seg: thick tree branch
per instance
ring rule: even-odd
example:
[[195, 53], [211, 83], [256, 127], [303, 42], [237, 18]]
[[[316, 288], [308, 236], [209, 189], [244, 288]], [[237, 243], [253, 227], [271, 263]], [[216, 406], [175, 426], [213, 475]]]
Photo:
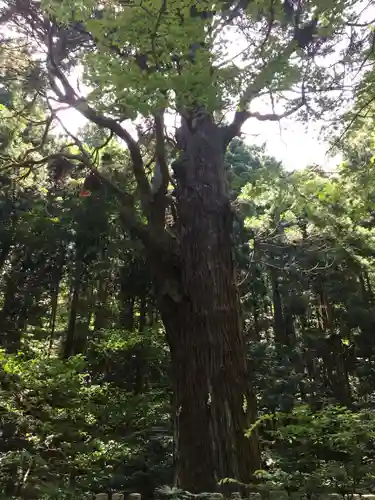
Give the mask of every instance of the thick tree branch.
[[125, 203], [134, 210], [134, 203], [133, 196], [121, 189], [114, 183], [105, 175], [99, 171], [92, 160], [90, 156], [86, 151], [81, 141], [75, 136], [67, 129], [59, 118], [57, 119], [64, 130], [66, 134], [70, 136], [73, 140], [75, 145], [80, 149], [81, 155], [77, 157], [90, 171], [93, 174], [105, 185], [112, 191], [123, 204]]
[[[116, 135], [126, 143], [132, 160], [133, 171], [140, 194], [143, 209], [148, 213], [148, 209], [151, 198], [151, 189], [145, 171], [139, 145], [122, 125], [114, 119], [100, 114], [90, 107], [86, 99], [78, 96], [68, 81], [66, 77], [55, 62], [52, 41], [52, 33], [50, 31], [48, 53], [48, 67], [50, 78], [52, 88], [61, 102], [67, 103], [78, 111], [86, 118], [100, 127], [109, 129], [112, 133]], [[60, 90], [55, 79], [61, 84], [63, 91]]]
[[107, 128], [112, 132], [125, 141], [130, 153], [134, 173], [140, 193], [141, 197], [144, 200], [146, 207], [149, 201], [151, 193], [150, 186], [144, 168], [143, 161], [139, 147], [137, 143], [125, 129], [117, 122], [113, 119], [99, 114], [89, 106], [85, 100], [81, 99], [72, 105], [85, 117], [102, 128]]
[[[110, 179], [97, 169], [89, 154], [86, 151], [81, 141], [70, 132], [66, 128], [60, 120], [59, 120], [66, 133], [71, 136], [74, 142], [81, 151], [81, 155], [74, 157], [83, 163], [102, 183], [114, 193], [121, 203], [120, 216], [123, 226], [134, 237], [138, 238], [148, 250], [162, 253], [165, 256], [173, 254], [175, 257], [177, 254], [174, 238], [164, 229], [165, 193], [161, 192], [163, 199], [159, 204], [160, 211], [154, 210], [155, 213], [150, 213], [149, 222], [157, 221], [158, 214], [162, 224], [156, 226], [147, 226], [139, 221], [134, 206], [134, 199], [132, 195], [121, 189]], [[164, 158], [165, 167], [166, 163]]]
[[162, 110], [155, 115], [155, 123], [154, 121], [156, 143], [155, 152], [155, 161], [154, 174], [152, 183], [153, 205], [152, 210], [150, 210], [149, 222], [155, 232], [165, 232], [165, 213], [168, 203], [167, 192], [170, 179], [168, 166], [166, 158], [164, 127], [164, 110]]
[[155, 116], [155, 125], [156, 147], [156, 160], [160, 168], [162, 176], [162, 182], [160, 190], [164, 194], [166, 194], [170, 179], [168, 166], [166, 159], [165, 143], [164, 132], [164, 119], [163, 112], [160, 112], [159, 115]]
[[288, 61], [296, 48], [295, 42], [293, 41], [285, 47], [285, 49], [275, 58], [266, 63], [262, 69], [255, 78], [253, 82], [245, 89], [240, 98], [238, 110], [235, 114], [233, 122], [227, 127], [226, 134], [229, 143], [233, 137], [239, 134], [241, 128], [247, 119], [254, 117], [260, 120], [269, 120], [276, 121], [286, 116], [289, 116], [302, 106], [302, 103], [295, 109], [286, 112], [285, 116], [283, 115], [268, 114], [264, 115], [254, 112], [250, 112], [248, 109], [252, 101], [259, 96], [265, 85], [265, 82], [270, 79], [275, 71], [279, 69], [283, 61]]
[[301, 98], [292, 109], [287, 110], [283, 113], [278, 114], [274, 113], [268, 113], [264, 114], [257, 112], [244, 111], [240, 111], [236, 112], [233, 122], [227, 127], [225, 131], [226, 139], [226, 145], [235, 137], [240, 134], [241, 128], [246, 121], [251, 118], [255, 118], [260, 121], [279, 121], [290, 116], [300, 109], [305, 105], [305, 99]]
[[176, 260], [178, 253], [175, 244], [174, 239], [165, 231], [157, 235], [147, 226], [139, 221], [134, 206], [134, 200], [133, 196], [120, 188], [109, 178], [97, 169], [87, 152], [82, 147], [82, 145], [77, 144], [80, 148], [82, 154], [72, 154], [63, 152], [57, 153], [35, 160], [26, 160], [21, 163], [15, 162], [6, 166], [8, 169], [12, 167], [23, 168], [28, 168], [27, 176], [31, 171], [32, 167], [48, 164], [52, 160], [58, 160], [62, 158], [84, 165], [93, 174], [99, 179], [101, 183], [109, 189], [114, 194], [121, 204], [120, 213], [120, 218], [124, 228], [134, 237], [140, 240], [149, 252], [155, 251], [161, 253], [167, 258], [168, 252]]

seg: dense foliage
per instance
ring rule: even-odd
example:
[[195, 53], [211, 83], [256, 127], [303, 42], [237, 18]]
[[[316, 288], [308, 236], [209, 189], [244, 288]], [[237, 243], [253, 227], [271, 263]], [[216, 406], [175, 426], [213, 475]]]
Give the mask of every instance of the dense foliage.
[[[332, 491], [344, 495], [374, 491], [375, 287], [375, 206], [374, 35], [357, 1], [255, 2], [134, 2], [15, 1], [0, 7], [0, 157], [0, 498], [60, 499], [84, 498], [101, 491], [139, 491], [149, 500], [164, 484], [199, 491], [217, 488], [269, 492], [274, 489], [311, 496]], [[313, 165], [291, 172], [262, 148], [249, 146], [238, 137], [246, 119], [278, 120], [293, 113], [300, 119], [323, 116], [330, 120], [329, 139], [344, 160], [332, 173]], [[68, 107], [80, 112], [89, 123], [76, 132], [58, 113]], [[245, 47], [239, 56], [229, 58], [228, 52], [241, 39]], [[253, 111], [267, 97], [272, 114]], [[345, 115], [337, 105], [354, 96], [355, 101]], [[173, 134], [168, 120], [175, 113], [182, 123]], [[223, 117], [238, 106], [231, 124]], [[165, 495], [178, 495], [178, 490], [163, 489]], [[356, 84], [348, 88], [348, 74]]]
[[[12, 177], [13, 191], [3, 189], [2, 206], [10, 205], [9, 212], [2, 211], [2, 230], [8, 238], [2, 238], [3, 266], [1, 283], [2, 297], [2, 338], [10, 341], [11, 349], [1, 357], [1, 486], [6, 498], [12, 495], [34, 498], [35, 492], [50, 498], [64, 498], [63, 494], [111, 489], [129, 491], [139, 490], [149, 497], [157, 486], [172, 483], [173, 427], [170, 417], [171, 405], [168, 352], [154, 300], [152, 285], [143, 261], [120, 230], [109, 204], [102, 227], [103, 207], [90, 198], [80, 199], [75, 184], [65, 186], [52, 210], [47, 201], [53, 187], [45, 190], [26, 188], [28, 178], [20, 182]], [[234, 191], [241, 189], [235, 235], [238, 276], [249, 355], [258, 398], [264, 470], [258, 478], [267, 489], [285, 486], [292, 491], [367, 491], [372, 488], [374, 410], [373, 327], [375, 319], [373, 288], [374, 227], [372, 222], [371, 187], [367, 182], [367, 193], [358, 184], [357, 171], [348, 159], [333, 177], [311, 168], [288, 173], [277, 162], [237, 140], [232, 143], [227, 157]], [[77, 294], [77, 272], [82, 258], [85, 263]], [[70, 359], [65, 360], [67, 342], [73, 342]], [[26, 209], [22, 203], [33, 201]]]

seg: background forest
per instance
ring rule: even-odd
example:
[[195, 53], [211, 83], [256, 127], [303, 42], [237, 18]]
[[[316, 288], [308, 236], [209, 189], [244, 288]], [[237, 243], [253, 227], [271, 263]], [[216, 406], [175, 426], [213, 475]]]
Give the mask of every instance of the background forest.
[[[104, 123], [78, 100], [69, 102], [92, 122], [72, 136], [51, 106], [51, 88], [60, 104], [69, 97], [69, 85], [57, 71], [36, 63], [35, 50], [4, 30], [0, 52], [0, 486], [1, 498], [66, 499], [104, 491], [140, 492], [148, 500], [156, 495], [177, 496], [181, 490], [165, 487], [177, 484], [182, 489], [193, 480], [177, 478], [177, 434], [186, 420], [177, 421], [175, 373], [171, 359], [177, 348], [163, 324], [160, 283], [152, 267], [147, 229], [154, 221], [139, 186], [143, 183], [135, 164], [134, 145], [111, 121]], [[237, 129], [231, 138], [224, 157], [225, 187], [233, 216], [231, 240], [249, 380], [255, 397], [253, 422], [244, 429], [248, 441], [257, 436], [261, 459], [245, 489], [268, 493], [281, 488], [300, 496], [334, 492], [342, 495], [375, 492], [375, 141], [373, 33], [366, 22], [362, 40], [355, 35], [346, 48], [362, 71], [350, 112], [341, 118], [335, 102], [314, 93], [318, 104], [346, 127], [329, 126], [327, 136], [344, 161], [330, 173], [316, 164], [290, 172], [264, 149], [243, 142]], [[4, 6], [0, 20], [2, 27], [11, 23], [36, 41], [41, 29], [32, 10], [47, 7], [19, 1]], [[161, 164], [159, 115], [154, 114], [155, 122], [139, 125], [146, 180], [151, 179], [155, 153]], [[174, 173], [177, 186], [166, 185], [164, 194], [176, 201], [163, 206], [163, 228], [173, 234], [178, 216], [183, 217], [183, 181]], [[133, 193], [133, 210], [144, 226], [129, 223], [128, 212], [119, 210], [119, 198], [126, 206], [126, 193]], [[191, 378], [204, 376], [195, 360], [194, 348], [183, 352], [185, 367], [191, 363]], [[164, 155], [170, 161], [178, 148], [165, 132]], [[237, 492], [239, 477], [219, 477], [221, 484]], [[86, 56], [70, 46], [71, 65]], [[65, 89], [48, 79], [48, 71], [59, 79]], [[243, 3], [231, 17], [245, 16]], [[178, 320], [194, 330], [188, 315]], [[97, 105], [101, 113], [108, 103], [105, 99]], [[329, 82], [320, 72], [318, 85]], [[197, 475], [197, 491], [204, 487]], [[70, 65], [60, 57], [63, 70]], [[140, 107], [143, 116], [153, 112]], [[253, 406], [251, 398], [240, 404]], [[346, 2], [338, 2], [343, 13]], [[201, 396], [197, 394], [197, 413]], [[190, 400], [192, 413], [196, 401]]]

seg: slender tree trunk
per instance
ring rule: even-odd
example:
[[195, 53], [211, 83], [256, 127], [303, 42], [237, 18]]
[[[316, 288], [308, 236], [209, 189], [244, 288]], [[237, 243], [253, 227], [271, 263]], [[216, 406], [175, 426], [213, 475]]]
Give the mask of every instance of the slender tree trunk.
[[16, 328], [17, 318], [18, 318], [19, 302], [16, 296], [18, 288], [18, 282], [10, 276], [7, 280], [5, 292], [4, 303], [2, 310], [0, 312], [0, 332], [1, 336], [0, 345], [6, 349], [10, 353], [16, 352], [20, 348], [21, 336], [21, 332]]
[[122, 289], [120, 298], [121, 302], [121, 308], [119, 316], [119, 326], [130, 332], [134, 330], [134, 297], [130, 296], [131, 295], [127, 292]]
[[58, 305], [58, 301], [60, 289], [60, 283], [62, 275], [63, 261], [61, 257], [60, 261], [53, 270], [53, 274], [51, 296], [51, 313], [49, 325], [50, 331], [49, 347], [48, 351], [49, 355], [51, 354], [54, 340], [55, 338], [55, 333], [56, 321]]
[[96, 331], [102, 329], [107, 328], [109, 320], [109, 313], [107, 303], [109, 296], [109, 284], [110, 276], [108, 276], [106, 280], [102, 278], [99, 279], [98, 286], [96, 301], [95, 312], [94, 330]]
[[66, 359], [80, 352], [83, 352], [82, 348], [85, 343], [86, 339], [83, 338], [84, 330], [89, 328], [85, 325], [84, 316], [82, 313], [80, 305], [80, 296], [84, 295], [87, 284], [83, 281], [84, 273], [84, 263], [77, 261], [73, 282], [71, 286], [71, 296], [70, 311], [67, 330], [63, 346], [63, 358]]
[[[253, 314], [254, 322], [254, 326], [251, 330], [251, 334], [250, 336], [251, 340], [260, 341], [261, 337], [260, 333], [259, 318], [259, 306], [256, 298], [255, 298], [254, 298], [252, 310]], [[255, 293], [254, 296], [255, 297]]]
[[75, 276], [71, 294], [71, 298], [70, 311], [68, 325], [65, 339], [63, 347], [63, 358], [67, 359], [74, 354], [74, 346], [76, 335], [76, 325], [78, 309], [79, 291], [80, 284], [79, 281], [79, 277]]
[[22, 332], [17, 328], [18, 320], [22, 302], [19, 292], [20, 287], [24, 285], [26, 278], [26, 274], [24, 271], [24, 263], [26, 259], [21, 253], [14, 253], [11, 260], [11, 268], [6, 277], [6, 283], [3, 300], [3, 306], [0, 312], [0, 346], [6, 349], [10, 353], [16, 353], [20, 348], [21, 344]]
[[160, 309], [170, 345], [176, 409], [177, 437], [177, 482], [181, 488], [194, 492], [216, 491], [218, 481], [224, 478], [234, 478], [247, 483], [251, 480], [252, 472], [260, 466], [259, 449], [256, 432], [249, 439], [245, 437], [245, 432], [256, 418], [255, 398], [251, 390], [247, 367], [246, 351], [240, 315], [240, 305], [236, 282], [231, 238], [232, 228], [232, 215], [224, 177], [224, 140], [219, 127], [206, 115], [196, 132], [185, 132], [182, 158], [175, 167], [177, 207], [178, 217], [177, 226], [181, 266], [181, 284], [182, 296], [174, 301], [165, 295], [160, 298]]
[[373, 294], [369, 277], [367, 270], [362, 272], [358, 273], [358, 277], [361, 289], [362, 295], [363, 298], [366, 303], [371, 304], [373, 303]]
[[344, 348], [340, 336], [333, 334], [327, 341], [328, 347], [330, 351], [329, 356], [330, 356], [331, 372], [333, 376], [331, 381], [331, 385], [334, 393], [338, 401], [342, 404], [350, 406], [352, 405], [352, 397], [348, 373], [346, 366], [345, 359]]
[[[2, 270], [4, 265], [8, 258], [11, 252], [12, 247], [14, 240], [15, 231], [17, 222], [17, 217], [13, 212], [10, 219], [10, 227], [4, 232], [2, 236], [2, 240], [0, 246], [0, 270]], [[0, 221], [0, 225], [4, 223], [4, 221]]]
[[[253, 317], [253, 325], [248, 333], [248, 339], [255, 341], [260, 341], [261, 337], [261, 327], [260, 323], [261, 309], [261, 301], [259, 301], [259, 295], [257, 290], [257, 286], [253, 286], [250, 290], [251, 290], [251, 310]], [[254, 271], [252, 275], [256, 281], [262, 279], [262, 277], [258, 267], [255, 267]], [[251, 279], [251, 276], [248, 278]]]
[[352, 398], [349, 379], [345, 364], [343, 346], [340, 335], [335, 332], [335, 328], [332, 308], [326, 297], [323, 283], [321, 283], [319, 293], [322, 331], [326, 334], [328, 332], [330, 333], [329, 337], [324, 339], [321, 346], [321, 353], [327, 375], [328, 383], [337, 401], [343, 404], [350, 406], [352, 402]]
[[8, 235], [6, 241], [1, 243], [0, 256], [0, 270], [2, 270], [5, 263], [8, 258], [11, 251], [13, 241]]
[[[135, 358], [136, 367], [135, 374], [135, 388], [134, 390], [135, 394], [141, 394], [145, 392], [146, 379], [147, 367], [147, 358], [148, 342], [147, 338], [144, 338], [142, 343], [136, 347]], [[145, 296], [140, 299], [139, 314], [138, 330], [140, 334], [144, 334], [146, 328], [147, 310], [147, 302]]]
[[275, 340], [276, 344], [281, 345], [287, 345], [288, 340], [286, 335], [282, 304], [277, 274], [275, 270], [271, 269], [270, 273], [272, 288], [273, 311], [274, 323], [274, 330]]
[[374, 296], [370, 279], [369, 274], [366, 270], [364, 273], [367, 289], [369, 300], [369, 301], [372, 305], [374, 301]]

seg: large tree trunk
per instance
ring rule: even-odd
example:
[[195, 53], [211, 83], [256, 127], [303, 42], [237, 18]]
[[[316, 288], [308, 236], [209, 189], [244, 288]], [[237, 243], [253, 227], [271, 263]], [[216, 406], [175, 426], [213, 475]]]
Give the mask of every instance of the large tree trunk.
[[224, 175], [224, 138], [221, 130], [207, 115], [194, 131], [185, 130], [183, 152], [175, 170], [177, 181], [176, 197], [177, 201], [177, 231], [179, 243], [181, 298], [173, 300], [164, 294], [160, 301], [161, 313], [170, 345], [175, 396], [177, 432], [177, 485], [192, 492], [215, 491], [218, 481], [224, 478], [235, 478], [246, 483], [251, 480], [252, 472], [260, 466], [258, 440], [255, 432], [250, 439], [245, 437], [245, 432], [256, 418], [255, 399], [251, 390], [247, 367], [246, 350], [240, 318], [240, 305], [236, 282], [231, 238], [232, 228], [232, 215]]

